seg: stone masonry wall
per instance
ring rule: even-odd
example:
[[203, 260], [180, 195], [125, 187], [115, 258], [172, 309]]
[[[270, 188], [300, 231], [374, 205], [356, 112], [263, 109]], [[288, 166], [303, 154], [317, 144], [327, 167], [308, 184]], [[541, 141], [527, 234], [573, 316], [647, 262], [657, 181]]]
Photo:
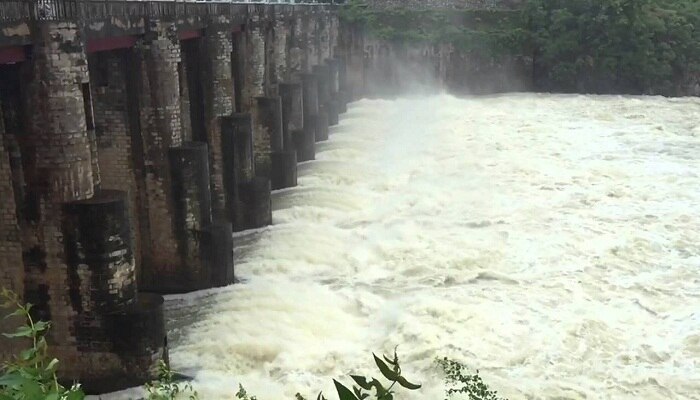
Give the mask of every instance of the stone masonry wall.
[[182, 132], [182, 141], [193, 141], [192, 132], [192, 127], [190, 107], [190, 101], [189, 90], [187, 80], [187, 66], [185, 62], [181, 62], [179, 65], [178, 72], [180, 92], [180, 97]]
[[[211, 219], [208, 201], [227, 219], [223, 172], [227, 156], [222, 149], [220, 118], [231, 115], [240, 96], [240, 111], [256, 118], [254, 144], [257, 154], [283, 151], [281, 105], [276, 86], [333, 56], [336, 38], [333, 17], [323, 6], [245, 5], [238, 14], [201, 17], [205, 13], [169, 21], [141, 17], [127, 35], [134, 35], [134, 47], [93, 52], [100, 44], [121, 44], [112, 28], [85, 27], [85, 21], [29, 21], [31, 52], [23, 64], [14, 115], [21, 115], [21, 127], [5, 133], [2, 106], [8, 102], [0, 102], [0, 255], [0, 285], [14, 289], [35, 306], [36, 318], [53, 321], [49, 339], [53, 354], [62, 361], [62, 378], [78, 379], [95, 388], [117, 386], [127, 381], [136, 386], [150, 377], [154, 361], [165, 355], [162, 314], [156, 318], [162, 304], [137, 293], [137, 272], [141, 271], [138, 288], [175, 292], [229, 284], [234, 280], [230, 223]], [[243, 202], [256, 228], [270, 223], [270, 184], [266, 179], [249, 176], [242, 182]], [[201, 56], [194, 73], [184, 64], [178, 32], [203, 28], [203, 37], [191, 39]], [[202, 108], [197, 117], [205, 126], [205, 133], [193, 129], [192, 103]], [[198, 287], [177, 284], [187, 271], [198, 276]], [[234, 143], [252, 143], [247, 129], [235, 130]], [[188, 76], [197, 76], [198, 95], [192, 95]], [[0, 340], [0, 360], [12, 350]], [[159, 326], [152, 333], [139, 330], [149, 322]], [[232, 62], [234, 32], [241, 32], [235, 42], [236, 62]], [[197, 149], [196, 160], [177, 155], [188, 154]], [[99, 35], [92, 43], [84, 35]], [[140, 312], [144, 302], [151, 314]], [[1, 321], [0, 330], [6, 330], [8, 321]]]
[[328, 14], [322, 13], [317, 20], [318, 38], [317, 44], [318, 48], [318, 64], [323, 65], [326, 59], [330, 58], [331, 54], [332, 48], [331, 49], [330, 19]]
[[272, 84], [275, 85], [287, 81], [290, 77], [287, 66], [288, 62], [290, 28], [287, 21], [288, 17], [282, 14], [276, 14], [273, 26], [272, 53], [271, 51], [272, 58], [271, 63], [272, 71], [271, 76], [273, 80]]
[[206, 55], [205, 72], [203, 79], [205, 103], [205, 124], [210, 157], [212, 209], [215, 219], [226, 217], [226, 200], [224, 184], [223, 160], [220, 117], [230, 115], [234, 109], [234, 87], [231, 63], [233, 48], [233, 37], [226, 17], [215, 17], [211, 20], [205, 36]]
[[245, 81], [242, 90], [244, 112], [250, 112], [255, 103], [254, 98], [265, 95], [265, 88], [264, 84], [265, 72], [265, 27], [260, 15], [254, 13], [250, 17], [246, 26], [246, 35], [245, 42], [246, 46], [245, 53], [245, 70], [244, 77]]
[[299, 74], [305, 71], [305, 64], [307, 64], [304, 48], [305, 41], [304, 34], [304, 15], [298, 12], [294, 17], [291, 23], [292, 24], [289, 35], [289, 52], [287, 69], [291, 75]]
[[22, 150], [26, 168], [25, 173], [28, 189], [27, 215], [22, 224], [23, 260], [25, 268], [25, 285], [24, 300], [35, 304], [35, 317], [53, 322], [50, 337], [52, 353], [64, 362], [63, 372], [70, 375], [77, 369], [93, 369], [105, 364], [98, 354], [79, 354], [77, 330], [84, 322], [80, 313], [80, 306], [70, 288], [72, 281], [90, 281], [90, 270], [69, 268], [63, 217], [65, 203], [88, 199], [94, 195], [95, 174], [93, 170], [92, 149], [88, 134], [87, 116], [92, 116], [85, 100], [90, 91], [84, 41], [77, 24], [70, 22], [47, 22], [33, 26], [34, 45], [33, 50], [32, 79], [29, 83], [30, 131]]
[[182, 143], [180, 112], [181, 111], [178, 66], [181, 61], [180, 47], [175, 24], [170, 22], [151, 20], [149, 24], [150, 38], [137, 43], [136, 51], [140, 59], [140, 79], [139, 102], [141, 114], [140, 123], [143, 143], [145, 171], [145, 192], [142, 207], [146, 212], [149, 235], [143, 240], [144, 250], [144, 261], [149, 267], [144, 277], [144, 286], [148, 286], [168, 275], [168, 271], [182, 263], [178, 254], [173, 222], [174, 206], [171, 194], [171, 179], [167, 155], [169, 147], [178, 146]]
[[90, 75], [95, 123], [95, 132], [101, 177], [101, 188], [106, 189], [116, 189], [127, 193], [127, 201], [129, 209], [130, 222], [136, 265], [141, 265], [140, 236], [140, 224], [138, 198], [138, 189], [134, 168], [132, 142], [130, 133], [128, 108], [126, 54], [130, 50], [116, 50], [95, 53], [89, 57]]
[[65, 345], [70, 344], [71, 332], [70, 322], [74, 313], [70, 305], [66, 282], [68, 274], [65, 257], [61, 216], [64, 202], [90, 198], [94, 192], [94, 185], [90, 145], [87, 130], [83, 93], [88, 83], [87, 61], [84, 51], [83, 39], [76, 24], [68, 22], [39, 24], [33, 28], [34, 42], [32, 79], [29, 85], [30, 134], [26, 139], [22, 150], [25, 165], [28, 199], [26, 220], [22, 222], [22, 239], [25, 270], [25, 300], [36, 305], [36, 313], [45, 319], [55, 317], [51, 335]]
[[253, 134], [254, 140], [253, 147], [256, 158], [256, 171], [264, 171], [263, 166], [269, 164], [268, 158], [269, 150], [269, 132], [255, 116], [259, 114], [259, 105], [256, 98], [266, 94], [266, 55], [266, 38], [268, 34], [268, 24], [260, 13], [253, 13], [246, 27], [246, 65], [245, 80], [243, 96], [246, 107], [244, 111], [250, 112], [253, 116]]
[[320, 34], [319, 32], [320, 24], [316, 15], [313, 15], [306, 18], [306, 25], [304, 29], [306, 32], [305, 39], [306, 37], [306, 42], [305, 46], [307, 53], [308, 65], [306, 65], [306, 70], [310, 71], [312, 66], [319, 65], [321, 56], [319, 51], [320, 43]]
[[[4, 144], [5, 133], [2, 108], [0, 104], [0, 196], [3, 200], [0, 204], [0, 288], [7, 288], [19, 294], [23, 294], [24, 274], [22, 259], [22, 251], [16, 214], [15, 202], [8, 153]], [[0, 336], [0, 359], [6, 359], [9, 354], [15, 354], [17, 349], [17, 342]], [[3, 319], [4, 315], [12, 311], [0, 308], [0, 319], [0, 332], [12, 332], [18, 321]]]

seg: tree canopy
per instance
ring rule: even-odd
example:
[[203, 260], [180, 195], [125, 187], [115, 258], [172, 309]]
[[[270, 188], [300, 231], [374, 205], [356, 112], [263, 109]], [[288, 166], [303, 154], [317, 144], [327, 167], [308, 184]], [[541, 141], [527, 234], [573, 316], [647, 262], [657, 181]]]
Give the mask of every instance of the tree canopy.
[[405, 8], [386, 10], [373, 10], [360, 0], [351, 0], [341, 11], [341, 17], [352, 23], [362, 25], [372, 36], [398, 43], [432, 42], [437, 43], [450, 43], [463, 52], [482, 57], [532, 56], [534, 67], [534, 83], [537, 88], [553, 91], [676, 95], [686, 93], [692, 82], [700, 82], [700, 0], [524, 0], [521, 11], [503, 10], [416, 10]]
[[700, 0], [528, 0], [524, 12], [527, 29], [531, 37], [538, 86], [561, 90], [595, 92], [655, 93], [674, 94], [680, 90], [676, 87], [690, 77], [700, 75]]

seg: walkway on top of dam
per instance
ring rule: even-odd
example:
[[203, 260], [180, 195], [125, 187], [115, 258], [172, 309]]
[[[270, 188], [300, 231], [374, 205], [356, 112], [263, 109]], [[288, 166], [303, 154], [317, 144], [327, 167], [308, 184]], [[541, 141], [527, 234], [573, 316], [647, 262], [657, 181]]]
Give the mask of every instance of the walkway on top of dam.
[[213, 17], [226, 17], [224, 21], [216, 22], [230, 25], [232, 30], [257, 20], [264, 20], [271, 16], [282, 17], [292, 17], [300, 11], [311, 15], [335, 8], [335, 4], [316, 2], [250, 2], [154, 0], [145, 1], [133, 0], [4, 0], [0, 5], [0, 63], [19, 62], [25, 59], [20, 47], [33, 43], [29, 24], [35, 21], [76, 21], [82, 24], [85, 37], [88, 42], [88, 52], [123, 47], [130, 36], [141, 35], [147, 32], [147, 20], [169, 20], [175, 22], [180, 38], [196, 37], [210, 22]]

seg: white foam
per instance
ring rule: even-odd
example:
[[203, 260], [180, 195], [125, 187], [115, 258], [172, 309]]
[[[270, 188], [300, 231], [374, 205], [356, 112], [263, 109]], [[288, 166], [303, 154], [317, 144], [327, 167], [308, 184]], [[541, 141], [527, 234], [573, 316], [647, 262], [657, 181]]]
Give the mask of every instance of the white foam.
[[238, 261], [237, 274], [249, 282], [187, 301], [201, 302], [196, 319], [182, 329], [170, 355], [175, 368], [199, 369], [197, 385], [207, 399], [231, 398], [239, 381], [262, 400], [293, 398], [294, 393], [332, 392], [331, 379], [351, 373], [374, 373], [370, 352], [389, 352], [397, 344], [408, 376], [427, 384], [423, 392], [402, 398], [441, 399], [442, 387], [431, 366], [436, 357], [451, 356], [481, 370], [484, 378], [503, 394], [516, 398], [697, 399], [700, 392], [700, 263], [700, 138], [698, 134], [700, 103], [692, 99], [669, 100], [658, 97], [516, 95], [460, 99], [447, 96], [357, 102], [319, 153], [318, 160], [303, 167], [298, 188], [275, 193], [275, 226], [259, 231]]

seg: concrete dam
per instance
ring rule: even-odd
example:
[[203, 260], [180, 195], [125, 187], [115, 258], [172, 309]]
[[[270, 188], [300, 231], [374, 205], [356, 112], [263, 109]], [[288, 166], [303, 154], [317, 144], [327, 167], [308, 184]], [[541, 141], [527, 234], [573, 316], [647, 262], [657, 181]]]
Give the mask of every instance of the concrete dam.
[[[32, 317], [52, 322], [47, 338], [50, 355], [59, 359], [60, 382], [80, 381], [88, 393], [112, 400], [144, 398], [142, 385], [155, 377], [161, 359], [190, 380], [201, 399], [233, 399], [240, 384], [258, 399], [316, 398], [319, 391], [334, 399], [334, 380], [351, 383], [348, 373], [379, 377], [371, 355], [398, 349], [403, 373], [422, 389], [396, 393], [407, 400], [444, 399], [449, 385], [435, 359], [460, 361], [471, 375], [476, 369], [500, 399], [696, 399], [700, 384], [696, 378], [700, 357], [699, 226], [700, 200], [700, 106], [698, 76], [679, 76], [668, 99], [653, 91], [548, 93], [545, 66], [528, 47], [502, 45], [522, 24], [521, 0], [373, 0], [332, 4], [101, 0], [2, 0], [0, 10], [0, 284], [33, 305]], [[0, 363], [18, 355], [28, 344], [0, 336]], [[0, 332], [11, 332], [24, 321], [0, 318]]]
[[[214, 2], [53, 0], [49, 2], [14, 0], [0, 3], [0, 117], [0, 193], [2, 197], [0, 231], [0, 283], [33, 304], [37, 318], [52, 321], [50, 339], [53, 355], [62, 361], [61, 379], [78, 380], [90, 391], [106, 391], [137, 385], [151, 379], [155, 363], [168, 357], [161, 294], [190, 292], [235, 283], [232, 232], [271, 224], [270, 190], [296, 186], [298, 162], [314, 159], [315, 142], [327, 140], [329, 127], [337, 124], [352, 97], [345, 55], [339, 44], [340, 29], [336, 6], [316, 4], [237, 4]], [[3, 340], [2, 352], [7, 357], [17, 349]]]

